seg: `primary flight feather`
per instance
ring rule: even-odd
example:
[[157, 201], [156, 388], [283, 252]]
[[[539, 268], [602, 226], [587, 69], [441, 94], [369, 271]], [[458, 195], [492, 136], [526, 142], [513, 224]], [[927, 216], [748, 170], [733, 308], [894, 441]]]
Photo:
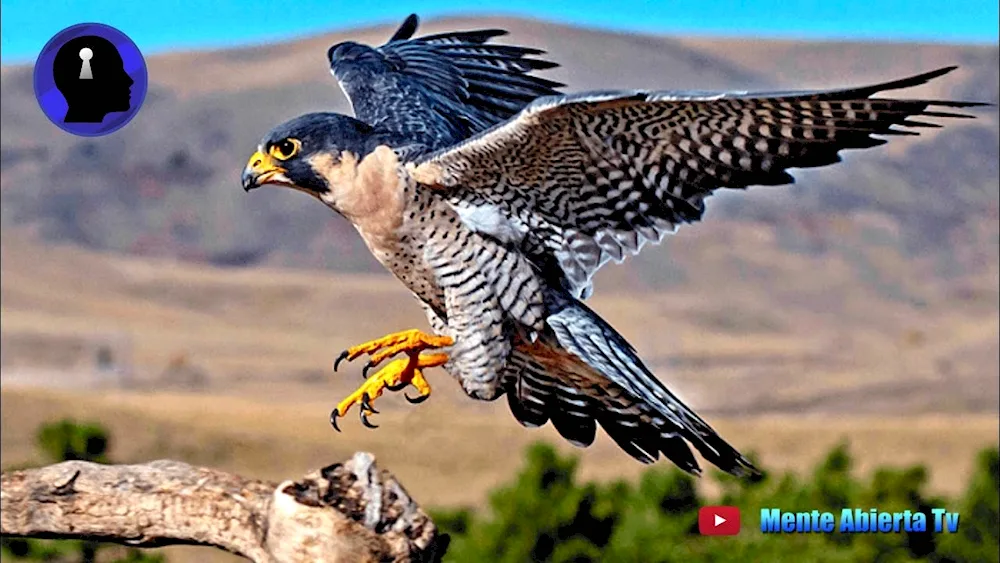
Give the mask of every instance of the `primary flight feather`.
[[355, 405], [367, 427], [375, 399], [385, 391], [415, 386], [419, 403], [431, 393], [423, 370], [440, 365], [474, 398], [491, 401], [505, 395], [514, 416], [527, 427], [551, 423], [562, 436], [581, 447], [593, 443], [598, 425], [629, 455], [648, 463], [663, 455], [686, 471], [700, 471], [690, 445], [715, 466], [736, 475], [757, 469], [654, 376], [627, 341], [585, 304], [594, 273], [609, 260], [618, 261], [703, 215], [705, 198], [717, 189], [793, 183], [789, 169], [828, 165], [840, 160], [840, 150], [873, 147], [885, 143], [881, 136], [916, 134], [912, 129], [937, 126], [912, 117], [970, 117], [942, 109], [982, 105], [968, 102], [874, 98], [878, 92], [916, 86], [951, 71], [951, 67], [883, 84], [835, 90], [766, 93], [724, 92], [609, 91], [562, 95], [556, 89], [562, 85], [531, 74], [555, 66], [538, 49], [490, 43], [502, 30], [455, 32], [413, 38], [419, 22], [411, 15], [385, 45], [375, 48], [347, 41], [329, 49], [330, 68], [354, 108], [355, 118], [333, 113], [307, 114], [279, 126], [264, 136], [242, 175], [246, 191], [267, 184], [290, 187], [312, 195], [352, 222], [373, 254], [422, 302], [433, 333], [406, 330], [345, 350], [335, 363], [368, 355], [365, 371], [393, 358], [331, 412], [333, 426]]

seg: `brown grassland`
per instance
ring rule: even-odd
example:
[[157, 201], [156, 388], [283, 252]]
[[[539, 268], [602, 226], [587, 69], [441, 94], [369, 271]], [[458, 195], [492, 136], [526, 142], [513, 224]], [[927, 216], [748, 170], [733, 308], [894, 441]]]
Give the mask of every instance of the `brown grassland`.
[[[131, 334], [136, 376], [129, 390], [95, 386], [84, 369], [62, 366], [54, 355], [46, 368], [43, 346], [27, 366], [14, 347], [5, 359], [2, 405], [2, 453], [5, 465], [36, 461], [32, 435], [39, 424], [61, 416], [100, 421], [113, 432], [112, 458], [123, 461], [173, 457], [272, 479], [291, 477], [360, 449], [374, 452], [424, 503], [436, 505], [480, 504], [489, 489], [508, 478], [518, 466], [522, 449], [533, 440], [561, 441], [552, 429], [527, 430], [514, 423], [503, 402], [479, 403], [469, 400], [442, 372], [432, 375], [433, 400], [414, 408], [393, 395], [380, 399], [379, 430], [368, 431], [349, 418], [341, 435], [331, 431], [325, 418], [333, 403], [360, 381], [358, 365], [335, 374], [324, 369], [341, 348], [362, 337], [422, 323], [418, 306], [387, 276], [265, 270], [235, 270], [104, 255], [71, 248], [42, 247], [13, 235], [3, 238], [3, 332], [7, 340], [21, 334], [64, 339], [124, 330]], [[954, 359], [953, 380], [941, 382], [941, 375], [916, 369], [953, 349], [973, 349], [995, 337], [998, 319], [989, 313], [942, 316], [925, 337], [877, 326], [861, 336], [849, 357], [816, 344], [834, 336], [830, 325], [849, 321], [849, 314], [816, 324], [809, 316], [785, 314], [776, 323], [780, 328], [747, 337], [723, 332], [695, 312], [683, 292], [648, 296], [658, 307], [652, 312], [637, 295], [595, 298], [595, 306], [635, 342], [657, 371], [671, 371], [665, 378], [736, 446], [756, 452], [769, 470], [802, 470], [812, 465], [836, 442], [848, 438], [863, 470], [882, 464], [928, 463], [936, 490], [954, 492], [960, 488], [975, 451], [997, 441], [996, 415], [987, 409], [968, 408], [968, 396], [983, 394], [989, 372], [962, 374], [969, 367]], [[643, 469], [602, 436], [592, 448], [581, 451], [583, 476], [598, 478], [635, 476]], [[191, 390], [161, 379], [160, 369], [182, 354], [213, 377], [201, 388]], [[745, 298], [723, 303], [733, 316], [748, 316]], [[670, 350], [658, 351], [656, 334], [672, 334]], [[949, 399], [964, 407], [927, 411], [922, 405], [948, 405]], [[878, 394], [865, 388], [883, 372]], [[913, 374], [911, 382], [893, 375], [898, 369]], [[877, 352], [879, 347], [895, 348], [891, 358]], [[687, 361], [666, 362], [667, 355]]]

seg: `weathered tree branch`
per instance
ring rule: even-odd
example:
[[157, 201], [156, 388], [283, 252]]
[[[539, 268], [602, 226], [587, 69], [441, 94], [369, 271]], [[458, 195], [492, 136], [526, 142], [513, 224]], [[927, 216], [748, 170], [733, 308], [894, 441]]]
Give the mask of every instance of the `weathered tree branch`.
[[136, 465], [105, 465], [75, 461], [34, 469], [4, 472], [0, 481], [0, 533], [9, 536], [89, 539], [146, 547], [182, 544], [214, 546], [262, 563], [408, 561], [437, 561], [443, 554], [448, 537], [439, 535], [434, 524], [389, 472], [376, 468], [373, 455], [359, 452], [344, 464], [335, 464], [309, 474], [297, 481], [277, 484], [247, 479], [228, 473], [165, 460]]

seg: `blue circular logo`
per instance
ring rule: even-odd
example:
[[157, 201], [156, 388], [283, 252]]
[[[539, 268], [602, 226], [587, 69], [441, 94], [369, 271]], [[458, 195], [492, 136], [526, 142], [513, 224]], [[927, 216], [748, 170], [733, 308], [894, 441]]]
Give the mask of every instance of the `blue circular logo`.
[[34, 69], [34, 92], [41, 108], [50, 121], [63, 130], [75, 135], [90, 137], [107, 135], [125, 126], [136, 114], [144, 101], [148, 84], [147, 69], [142, 55], [136, 45], [122, 32], [112, 27], [97, 23], [85, 23], [69, 27], [56, 34], [45, 46], [36, 61]]

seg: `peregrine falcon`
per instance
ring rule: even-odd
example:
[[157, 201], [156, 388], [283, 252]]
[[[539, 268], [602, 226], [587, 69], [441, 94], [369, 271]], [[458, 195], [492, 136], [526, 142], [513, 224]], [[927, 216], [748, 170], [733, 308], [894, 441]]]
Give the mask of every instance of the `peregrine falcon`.
[[877, 98], [875, 93], [919, 85], [952, 71], [951, 67], [871, 86], [815, 91], [763, 92], [603, 91], [561, 95], [558, 84], [531, 74], [557, 65], [538, 57], [544, 51], [490, 42], [503, 30], [480, 30], [413, 37], [418, 21], [412, 14], [386, 44], [375, 48], [348, 41], [329, 48], [330, 69], [350, 101], [356, 117], [316, 112], [287, 121], [265, 135], [242, 173], [245, 191], [265, 185], [286, 186], [313, 196], [352, 223], [374, 256], [421, 301], [433, 333], [412, 329], [346, 349], [334, 363], [368, 356], [365, 372], [394, 357], [331, 411], [333, 427], [355, 405], [367, 427], [380, 394], [413, 385], [421, 402], [431, 391], [424, 370], [440, 366], [458, 381], [468, 396], [487, 401], [505, 395], [514, 418], [530, 428], [550, 422], [565, 439], [583, 448], [593, 443], [598, 424], [627, 453], [646, 464], [664, 456], [689, 473], [701, 472], [689, 444], [711, 463], [733, 475], [757, 472], [753, 465], [652, 374], [625, 338], [585, 304], [595, 272], [610, 260], [619, 262], [703, 215], [705, 199], [717, 189], [793, 183], [789, 168], [819, 167], [840, 161], [839, 151], [883, 145], [885, 136], [917, 134], [911, 129], [938, 126], [911, 117], [972, 117], [940, 109], [983, 105], [971, 102]]

